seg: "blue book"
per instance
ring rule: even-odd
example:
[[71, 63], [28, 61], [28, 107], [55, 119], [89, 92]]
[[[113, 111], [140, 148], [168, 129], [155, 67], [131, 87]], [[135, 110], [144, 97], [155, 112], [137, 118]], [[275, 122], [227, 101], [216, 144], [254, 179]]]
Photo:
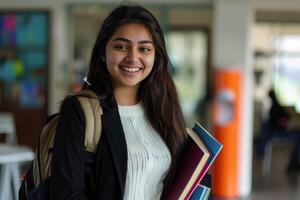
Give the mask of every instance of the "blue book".
[[194, 191], [192, 195], [189, 200], [203, 200], [208, 199], [210, 191], [210, 188], [207, 187], [203, 185], [199, 184]]
[[214, 161], [221, 150], [223, 146], [220, 142], [219, 142], [207, 131], [198, 123], [196, 122], [193, 128], [193, 129], [202, 140], [203, 142], [206, 146], [210, 153], [210, 157], [207, 164], [208, 164], [207, 168], [209, 168]]
[[[223, 145], [219, 142], [207, 131], [198, 123], [196, 123], [191, 131], [196, 135], [199, 137], [206, 147], [210, 154], [210, 156], [207, 161], [205, 165], [202, 169], [200, 173], [196, 182], [194, 183], [199, 183], [205, 175], [209, 169], [223, 147]], [[191, 197], [194, 196], [193, 200], [194, 199], [198, 199], [203, 200], [208, 198], [210, 191], [210, 189], [205, 189], [205, 186], [201, 186], [199, 184], [192, 187], [196, 188], [192, 192]]]
[[[211, 188], [207, 187], [206, 186], [207, 189], [203, 198], [203, 200], [208, 200], [210, 195]], [[204, 185], [204, 187], [205, 187], [205, 186]]]

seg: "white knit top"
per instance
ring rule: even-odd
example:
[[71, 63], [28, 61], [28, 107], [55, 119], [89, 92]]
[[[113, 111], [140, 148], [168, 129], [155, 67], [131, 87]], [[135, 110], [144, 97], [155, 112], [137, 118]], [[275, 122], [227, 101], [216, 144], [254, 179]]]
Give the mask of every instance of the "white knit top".
[[128, 159], [128, 164], [124, 196], [124, 200], [159, 200], [163, 189], [163, 182], [169, 169], [171, 162], [171, 155], [168, 148], [161, 137], [152, 127], [147, 119], [142, 105], [140, 103], [133, 106], [118, 106], [119, 111], [127, 145]]

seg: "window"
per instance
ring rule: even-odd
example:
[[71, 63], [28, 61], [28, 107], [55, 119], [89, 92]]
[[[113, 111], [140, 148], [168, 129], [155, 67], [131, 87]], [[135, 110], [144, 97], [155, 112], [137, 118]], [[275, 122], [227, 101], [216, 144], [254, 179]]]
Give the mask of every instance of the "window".
[[207, 33], [201, 30], [170, 30], [167, 35], [167, 45], [168, 51], [172, 65], [173, 77], [179, 93], [180, 95], [182, 108], [186, 119], [187, 123], [192, 126], [194, 121], [199, 119], [195, 118], [198, 117], [197, 108], [199, 104], [203, 99], [206, 94], [207, 68]]

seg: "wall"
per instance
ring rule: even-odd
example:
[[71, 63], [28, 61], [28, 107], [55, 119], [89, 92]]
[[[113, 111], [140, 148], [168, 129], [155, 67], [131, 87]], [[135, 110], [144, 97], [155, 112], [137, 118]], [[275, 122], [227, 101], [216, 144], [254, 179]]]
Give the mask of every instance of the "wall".
[[[49, 77], [50, 77], [48, 89], [49, 89], [48, 108], [48, 113], [50, 114], [58, 111], [59, 103], [63, 98], [67, 92], [68, 88], [68, 74], [70, 70], [68, 66], [70, 56], [68, 52], [69, 48], [68, 39], [69, 41], [68, 28], [68, 17], [67, 8], [69, 5], [84, 4], [86, 5], [96, 3], [112, 4], [117, 4], [122, 1], [117, 0], [113, 1], [105, 0], [53, 0], [49, 1], [45, 0], [28, 0], [24, 1], [20, 0], [1, 0], [0, 9], [26, 9], [49, 10], [50, 14], [51, 33], [50, 34], [50, 56]], [[211, 4], [211, 0], [188, 0], [184, 1], [178, 0], [138, 0], [134, 2], [150, 5], [170, 5], [171, 2], [174, 5], [204, 5], [206, 6]], [[195, 17], [189, 18], [192, 15], [187, 15], [183, 13], [183, 17], [177, 17], [173, 14], [175, 22], [181, 19], [185, 22], [189, 22], [193, 24], [196, 18]], [[208, 13], [200, 14], [199, 19], [202, 20], [207, 16], [212, 15]], [[210, 22], [205, 21], [202, 23], [210, 24]]]

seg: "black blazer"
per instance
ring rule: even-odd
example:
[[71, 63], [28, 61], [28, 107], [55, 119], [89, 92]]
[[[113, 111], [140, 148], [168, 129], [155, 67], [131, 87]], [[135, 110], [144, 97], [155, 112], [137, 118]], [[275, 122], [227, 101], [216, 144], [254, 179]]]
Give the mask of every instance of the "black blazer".
[[[84, 140], [85, 118], [81, 107], [76, 97], [68, 97], [64, 102], [61, 109], [59, 122], [58, 122], [56, 135], [54, 143], [50, 183], [50, 199], [56, 200], [65, 199], [93, 199], [97, 200], [110, 199], [115, 200], [123, 198], [127, 167], [127, 150], [125, 138], [120, 119], [116, 103], [113, 99], [101, 101], [101, 105], [103, 110], [103, 114], [101, 118], [102, 122], [102, 132], [100, 140], [97, 147], [96, 155], [86, 155], [84, 144]], [[90, 163], [86, 158], [89, 156], [91, 157]]]
[[[127, 149], [126, 142], [116, 102], [113, 98], [100, 101], [103, 110], [103, 114], [101, 118], [102, 122], [102, 134], [95, 154], [91, 155], [85, 152], [84, 140], [85, 118], [80, 104], [76, 98], [71, 96], [66, 99], [62, 105], [54, 143], [50, 183], [50, 200], [66, 200], [70, 199], [75, 200], [114, 200], [123, 199], [127, 168]], [[211, 186], [210, 179], [206, 177], [203, 184]]]

